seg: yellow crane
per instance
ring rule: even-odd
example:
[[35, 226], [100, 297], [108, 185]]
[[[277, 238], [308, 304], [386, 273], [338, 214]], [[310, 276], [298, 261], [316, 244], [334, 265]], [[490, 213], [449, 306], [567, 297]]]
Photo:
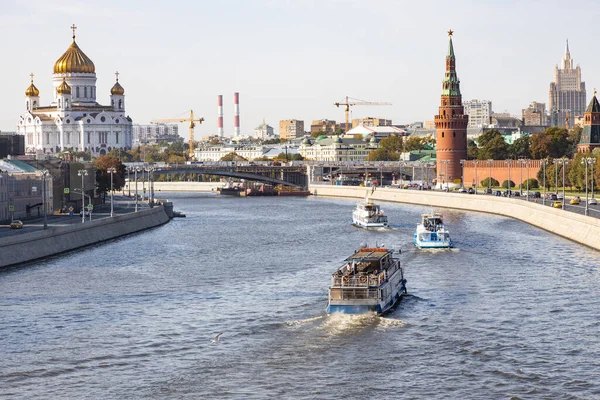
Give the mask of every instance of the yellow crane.
[[341, 103], [334, 103], [335, 107], [345, 106], [345, 127], [346, 133], [349, 129], [349, 112], [351, 106], [364, 105], [392, 105], [392, 103], [386, 102], [376, 102], [366, 101], [355, 99], [349, 98], [347, 95], [345, 98], [345, 102]]
[[202, 123], [204, 120], [204, 118], [195, 118], [193, 110], [190, 110], [190, 114], [189, 117], [185, 118], [184, 117], [178, 118], [161, 119], [157, 119], [150, 121], [153, 123], [179, 123], [188, 122], [190, 123], [189, 130], [190, 137], [189, 142], [189, 155], [190, 159], [194, 159], [194, 129], [196, 123]]

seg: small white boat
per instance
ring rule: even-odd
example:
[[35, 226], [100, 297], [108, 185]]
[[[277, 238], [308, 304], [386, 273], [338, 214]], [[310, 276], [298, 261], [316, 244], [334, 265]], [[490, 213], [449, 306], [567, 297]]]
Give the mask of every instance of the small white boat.
[[393, 251], [384, 247], [367, 248], [363, 247], [346, 259], [344, 264], [333, 273], [329, 290], [329, 300], [327, 308], [327, 313], [362, 314], [372, 312], [383, 314], [391, 310], [406, 292], [406, 282], [399, 259], [393, 256]]
[[369, 200], [367, 191], [364, 202], [358, 202], [353, 212], [352, 217], [353, 225], [358, 227], [367, 229], [382, 228], [388, 228], [388, 219], [387, 217], [380, 208], [380, 206], [375, 204]]
[[422, 249], [433, 248], [451, 248], [453, 245], [448, 231], [443, 222], [443, 216], [440, 214], [432, 212], [427, 214], [422, 214], [422, 218], [421, 223], [417, 224], [416, 231], [414, 235], [414, 245]]

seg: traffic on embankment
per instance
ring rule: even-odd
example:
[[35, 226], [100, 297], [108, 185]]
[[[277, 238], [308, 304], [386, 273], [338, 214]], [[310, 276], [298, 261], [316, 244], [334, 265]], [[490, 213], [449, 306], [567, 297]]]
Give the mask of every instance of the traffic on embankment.
[[16, 234], [10, 235], [3, 235], [0, 239], [0, 268], [12, 265], [24, 263], [58, 254], [130, 234], [156, 227], [166, 223], [173, 217], [173, 205], [169, 202], [165, 202], [150, 208], [141, 208], [137, 211], [102, 217], [83, 223], [77, 223], [78, 217], [63, 216], [72, 219], [68, 223], [50, 223], [44, 230], [41, 225], [35, 228], [28, 224]]
[[404, 190], [396, 188], [377, 187], [374, 191], [371, 187], [342, 186], [334, 185], [311, 184], [309, 188], [313, 195], [319, 196], [357, 198], [364, 198], [367, 189], [370, 193], [369, 198], [375, 200], [414, 204], [426, 206], [458, 209], [496, 214], [517, 219], [532, 225], [600, 251], [600, 219], [542, 205], [538, 203], [525, 201], [519, 199], [496, 196], [475, 195], [459, 193], [449, 193], [441, 191], [421, 190]]

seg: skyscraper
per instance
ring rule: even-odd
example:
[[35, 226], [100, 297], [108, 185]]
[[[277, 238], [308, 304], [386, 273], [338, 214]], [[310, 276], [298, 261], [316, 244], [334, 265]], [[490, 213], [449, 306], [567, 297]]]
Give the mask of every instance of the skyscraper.
[[449, 30], [449, 38], [448, 53], [446, 57], [446, 70], [443, 82], [443, 89], [441, 97], [441, 104], [438, 115], [435, 116], [436, 134], [436, 148], [438, 184], [453, 183], [461, 182], [461, 166], [460, 161], [467, 158], [467, 140], [466, 133], [469, 117], [464, 112], [460, 90], [460, 82], [457, 77], [455, 65], [455, 57], [452, 40], [453, 31]]
[[572, 128], [574, 124], [574, 117], [583, 115], [586, 108], [586, 97], [585, 82], [581, 82], [581, 70], [579, 64], [573, 69], [573, 61], [570, 54], [568, 41], [567, 39], [565, 53], [562, 60], [562, 69], [557, 64], [554, 69], [554, 82], [550, 83], [549, 98], [549, 108], [551, 124], [553, 126]]

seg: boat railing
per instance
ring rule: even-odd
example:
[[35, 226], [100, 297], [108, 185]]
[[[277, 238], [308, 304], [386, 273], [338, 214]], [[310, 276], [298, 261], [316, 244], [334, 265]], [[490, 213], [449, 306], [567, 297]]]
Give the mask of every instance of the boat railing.
[[382, 273], [376, 276], [359, 275], [353, 276], [348, 275], [341, 277], [337, 276], [332, 278], [332, 287], [346, 287], [365, 288], [374, 286], [379, 287], [385, 280], [384, 274]]
[[330, 295], [330, 300], [344, 300], [367, 299], [377, 299], [379, 291], [378, 289], [356, 290], [349, 289], [347, 290], [342, 290], [333, 294], [332, 292]]

